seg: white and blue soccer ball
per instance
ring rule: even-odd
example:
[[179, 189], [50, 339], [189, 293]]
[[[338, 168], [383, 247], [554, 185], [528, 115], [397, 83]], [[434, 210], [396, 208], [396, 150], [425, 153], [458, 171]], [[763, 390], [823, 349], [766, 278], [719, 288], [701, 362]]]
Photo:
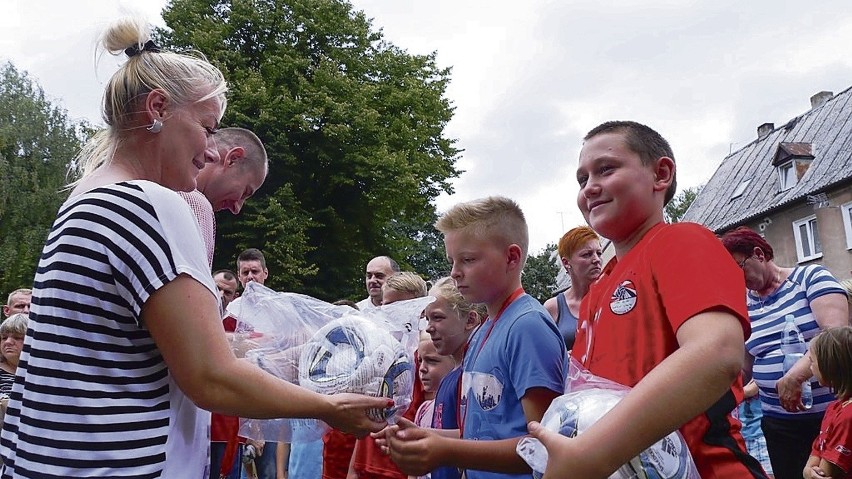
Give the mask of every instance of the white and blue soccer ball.
[[391, 398], [395, 401], [395, 407], [371, 411], [371, 418], [378, 420], [386, 420], [402, 414], [409, 404], [413, 388], [414, 368], [408, 352], [403, 348], [402, 344], [387, 331], [380, 328], [373, 322], [359, 315], [348, 315], [332, 321], [318, 330], [304, 346], [299, 363], [299, 384], [303, 387], [322, 394], [332, 394], [346, 392]]
[[[574, 437], [584, 432], [620, 401], [627, 391], [606, 389], [585, 389], [572, 392], [556, 398], [545, 413], [541, 421], [542, 426], [549, 430], [558, 432], [566, 437]], [[644, 451], [617, 470], [609, 479], [698, 479], [698, 474], [686, 444], [681, 435], [676, 430]], [[538, 440], [531, 438], [524, 438], [518, 446], [518, 452], [533, 469], [535, 477], [541, 477], [547, 461], [547, 451]]]

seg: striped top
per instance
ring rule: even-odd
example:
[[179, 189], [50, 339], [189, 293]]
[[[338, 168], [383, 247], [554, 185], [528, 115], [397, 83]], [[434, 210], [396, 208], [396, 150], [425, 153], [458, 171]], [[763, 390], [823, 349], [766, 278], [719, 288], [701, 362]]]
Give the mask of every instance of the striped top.
[[69, 477], [151, 478], [160, 477], [202, 478], [206, 473], [210, 414], [197, 408], [176, 386], [148, 330], [140, 322], [140, 311], [150, 295], [182, 273], [194, 277], [214, 294], [215, 287], [208, 269], [199, 229], [187, 204], [174, 192], [149, 181], [133, 181], [101, 187], [71, 198], [61, 207], [50, 232], [36, 271], [29, 325], [0, 441], [0, 454], [4, 463], [2, 478]]
[[7, 371], [0, 369], [0, 394], [10, 395], [12, 387], [15, 378], [15, 374], [7, 372]]
[[793, 314], [797, 325], [807, 342], [819, 333], [820, 329], [810, 308], [810, 302], [824, 295], [836, 293], [845, 295], [845, 291], [828, 270], [816, 264], [795, 268], [778, 289], [765, 299], [761, 299], [749, 292], [747, 294], [747, 305], [752, 328], [752, 332], [746, 343], [746, 348], [755, 359], [753, 369], [753, 376], [759, 388], [759, 394], [763, 411], [766, 416], [785, 419], [795, 416], [805, 416], [824, 412], [828, 404], [836, 399], [828, 388], [819, 386], [815, 378], [811, 378], [814, 400], [813, 406], [810, 410], [796, 413], [787, 412], [780, 404], [775, 384], [783, 376], [783, 355], [780, 349], [780, 342], [787, 314]]

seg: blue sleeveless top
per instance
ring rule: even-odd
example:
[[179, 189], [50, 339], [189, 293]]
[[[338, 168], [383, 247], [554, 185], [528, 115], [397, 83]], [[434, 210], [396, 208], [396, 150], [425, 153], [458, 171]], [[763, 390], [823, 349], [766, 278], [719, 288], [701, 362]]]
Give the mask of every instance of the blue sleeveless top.
[[556, 298], [558, 307], [557, 324], [558, 329], [564, 340], [567, 350], [571, 350], [575, 341], [578, 319], [571, 313], [564, 295], [563, 293], [559, 293]]

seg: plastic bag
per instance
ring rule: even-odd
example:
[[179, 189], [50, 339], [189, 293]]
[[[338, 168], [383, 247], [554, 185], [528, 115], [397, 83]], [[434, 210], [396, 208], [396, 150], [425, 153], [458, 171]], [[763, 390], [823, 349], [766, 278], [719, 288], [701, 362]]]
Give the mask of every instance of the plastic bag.
[[[630, 388], [594, 375], [584, 369], [575, 359], [571, 357], [565, 394], [554, 399], [541, 420], [542, 426], [551, 431], [556, 431], [565, 436], [572, 437], [581, 434], [611, 409], [629, 392]], [[678, 431], [674, 431], [629, 461], [608, 478], [613, 479], [700, 479], [692, 457], [682, 436]], [[533, 476], [540, 479], [546, 467], [548, 454], [541, 442], [531, 437], [524, 437], [518, 444], [516, 449], [518, 453], [533, 470]]]
[[[373, 419], [395, 422], [410, 405], [415, 373], [413, 354], [417, 347], [422, 323], [420, 318], [423, 308], [435, 299], [430, 297], [398, 302], [376, 309], [360, 312], [348, 306], [338, 306], [301, 294], [277, 292], [251, 281], [246, 287], [237, 312], [238, 325], [233, 344], [234, 352], [275, 376], [319, 393], [332, 394], [348, 392], [393, 398], [395, 407], [371, 411]], [[320, 439], [329, 427], [316, 419], [274, 419], [270, 420], [240, 419], [240, 436], [278, 442], [306, 442]]]

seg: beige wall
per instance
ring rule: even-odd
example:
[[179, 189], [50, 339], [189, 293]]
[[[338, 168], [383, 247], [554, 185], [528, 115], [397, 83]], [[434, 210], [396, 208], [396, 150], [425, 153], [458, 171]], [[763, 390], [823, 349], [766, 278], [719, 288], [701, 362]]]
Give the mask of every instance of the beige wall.
[[817, 218], [817, 226], [823, 253], [823, 257], [802, 264], [817, 263], [823, 265], [832, 272], [837, 279], [842, 280], [852, 277], [852, 251], [847, 249], [846, 236], [842, 219], [840, 206], [852, 201], [852, 185], [828, 193], [829, 206], [814, 210], [812, 206], [802, 202], [793, 205], [790, 209], [774, 213], [745, 224], [758, 232], [763, 232], [765, 238], [773, 247], [776, 264], [787, 267], [797, 266], [798, 262], [792, 223], [815, 214]]

